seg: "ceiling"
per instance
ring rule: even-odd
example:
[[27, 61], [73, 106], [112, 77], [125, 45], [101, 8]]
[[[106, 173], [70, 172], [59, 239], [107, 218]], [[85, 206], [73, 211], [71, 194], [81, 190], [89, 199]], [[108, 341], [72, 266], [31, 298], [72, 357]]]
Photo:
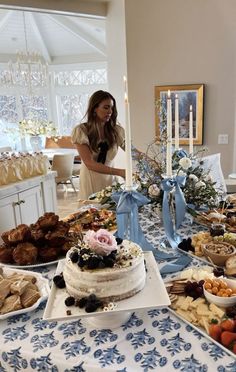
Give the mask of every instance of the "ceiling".
[[40, 53], [49, 64], [63, 64], [80, 62], [101, 61], [106, 61], [106, 39], [105, 30], [106, 22], [105, 18], [99, 17], [61, 15], [35, 12], [14, 10], [0, 9], [0, 31], [1, 35], [0, 42], [0, 63], [7, 62], [11, 59], [15, 61], [16, 51], [26, 51], [26, 41], [30, 52], [35, 51]]

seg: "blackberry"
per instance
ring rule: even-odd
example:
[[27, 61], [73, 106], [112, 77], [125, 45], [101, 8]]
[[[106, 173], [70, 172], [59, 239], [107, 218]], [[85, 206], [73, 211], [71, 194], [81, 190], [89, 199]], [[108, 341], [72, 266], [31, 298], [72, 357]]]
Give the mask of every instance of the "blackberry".
[[55, 285], [62, 279], [62, 275], [57, 275], [53, 277], [53, 281]]
[[94, 312], [96, 311], [98, 307], [96, 303], [92, 302], [90, 303], [88, 303], [85, 308], [85, 311], [88, 313]]
[[77, 303], [80, 309], [81, 308], [82, 308], [86, 306], [87, 302], [87, 298], [85, 297], [81, 298], [80, 301], [79, 299]]
[[112, 258], [106, 257], [104, 259], [105, 266], [108, 267], [112, 268], [114, 266], [115, 262]]
[[98, 268], [101, 269], [105, 268], [106, 266], [103, 260], [100, 260], [99, 263]]
[[94, 256], [92, 257], [90, 257], [87, 262], [87, 265], [88, 269], [93, 270], [93, 269], [97, 269], [99, 265], [100, 259], [98, 257]]
[[56, 275], [55, 277], [54, 275], [53, 281], [57, 288], [65, 288], [66, 284], [65, 286], [65, 282], [64, 279], [62, 275]]
[[98, 298], [97, 297], [95, 294], [90, 294], [87, 299], [89, 302], [93, 302], [97, 301]]
[[90, 250], [86, 248], [84, 248], [80, 250], [80, 255], [89, 254], [90, 252]]
[[81, 268], [85, 266], [85, 262], [82, 257], [79, 257], [79, 259], [77, 263], [80, 268], [81, 266]]
[[65, 301], [65, 305], [67, 306], [71, 306], [75, 304], [75, 298], [71, 296], [70, 296], [66, 298]]
[[62, 279], [55, 284], [58, 288], [62, 289], [66, 287], [66, 286], [65, 282], [63, 278], [60, 278]]
[[118, 237], [116, 237], [116, 241], [118, 245], [122, 244], [123, 241], [124, 240]]
[[111, 252], [107, 257], [108, 257], [114, 260], [116, 259], [117, 250], [115, 250]]
[[79, 256], [77, 251], [73, 251], [70, 255], [70, 258], [73, 263], [74, 263], [78, 262]]

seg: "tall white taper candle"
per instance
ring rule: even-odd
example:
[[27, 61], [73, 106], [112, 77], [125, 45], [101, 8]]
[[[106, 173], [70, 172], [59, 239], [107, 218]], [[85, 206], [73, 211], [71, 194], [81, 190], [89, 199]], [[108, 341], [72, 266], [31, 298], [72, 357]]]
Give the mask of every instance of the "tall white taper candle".
[[179, 150], [179, 101], [177, 93], [175, 96], [175, 150]]
[[167, 105], [167, 139], [166, 158], [166, 175], [168, 176], [172, 176], [172, 112], [171, 97], [170, 90], [168, 90]]
[[192, 105], [190, 105], [189, 120], [189, 154], [192, 154], [193, 152], [193, 116]]
[[131, 138], [130, 119], [129, 105], [127, 93], [125, 91], [125, 112], [126, 116], [125, 135], [125, 147], [126, 167], [126, 178], [125, 182], [126, 190], [131, 190], [133, 185], [132, 178], [132, 163], [131, 144]]

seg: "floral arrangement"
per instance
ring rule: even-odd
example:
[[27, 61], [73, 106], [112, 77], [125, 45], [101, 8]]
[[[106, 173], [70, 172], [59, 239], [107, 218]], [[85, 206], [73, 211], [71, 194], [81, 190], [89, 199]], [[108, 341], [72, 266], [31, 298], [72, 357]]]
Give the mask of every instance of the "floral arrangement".
[[55, 136], [57, 133], [57, 129], [53, 123], [52, 121], [48, 121], [39, 119], [23, 119], [23, 120], [19, 122], [19, 131], [21, 136], [29, 135], [34, 136], [42, 135]]
[[111, 209], [115, 208], [116, 204], [112, 199], [111, 196], [113, 192], [121, 190], [121, 185], [120, 183], [116, 183], [111, 186], [108, 186], [102, 190], [94, 194], [89, 197], [89, 200], [93, 200], [97, 202], [102, 205], [107, 204], [109, 205], [109, 209]]
[[[215, 188], [215, 183], [207, 170], [203, 169], [203, 162], [201, 159], [202, 155], [206, 152], [206, 149], [202, 149], [196, 153], [189, 156], [183, 149], [175, 151], [172, 156], [172, 163], [173, 173], [177, 176], [185, 176], [186, 178], [185, 184], [182, 188], [186, 202], [191, 207], [198, 208], [202, 207], [215, 208], [219, 203], [220, 195], [220, 191]], [[135, 178], [138, 185], [138, 190], [150, 198], [151, 202], [157, 204], [162, 204], [163, 192], [161, 185], [165, 171], [165, 157], [160, 145], [153, 143], [155, 144], [150, 145], [147, 153], [139, 155], [137, 162]]]

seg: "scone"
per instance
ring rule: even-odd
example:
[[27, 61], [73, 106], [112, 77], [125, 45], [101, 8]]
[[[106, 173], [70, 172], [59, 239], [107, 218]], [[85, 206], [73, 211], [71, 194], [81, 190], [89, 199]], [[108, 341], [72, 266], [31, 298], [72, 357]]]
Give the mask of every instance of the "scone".
[[13, 251], [13, 258], [15, 262], [19, 265], [30, 265], [36, 263], [37, 258], [38, 254], [38, 249], [33, 244], [25, 242], [26, 243], [21, 243], [16, 246]]

